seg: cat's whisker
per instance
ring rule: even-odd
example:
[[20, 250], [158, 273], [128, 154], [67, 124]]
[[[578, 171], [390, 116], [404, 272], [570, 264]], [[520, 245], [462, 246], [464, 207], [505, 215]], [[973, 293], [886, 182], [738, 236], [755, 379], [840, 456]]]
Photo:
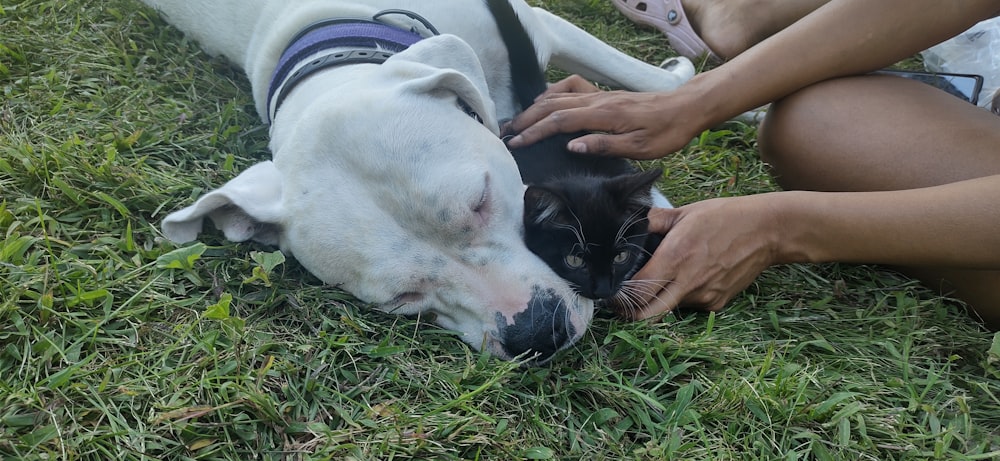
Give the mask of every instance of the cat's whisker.
[[642, 253], [647, 256], [651, 256], [653, 254], [649, 251], [642, 245], [630, 242], [626, 242], [625, 245], [630, 248], [636, 248]]
[[[574, 235], [577, 240], [578, 244], [582, 247], [586, 246], [586, 241], [579, 225], [575, 227], [571, 225], [567, 224], [554, 224], [554, 228], [558, 229], [562, 229], [569, 230]], [[578, 225], [580, 221], [577, 219]], [[575, 214], [574, 217], [576, 219]]]
[[632, 291], [641, 292], [645, 294], [651, 295], [660, 290], [660, 288], [666, 289], [666, 286], [674, 282], [670, 280], [660, 280], [645, 279], [641, 280], [626, 280], [622, 285], [623, 288], [627, 288]]
[[578, 240], [580, 244], [586, 247], [586, 243], [587, 241], [586, 236], [583, 231], [583, 226], [581, 221], [575, 211], [571, 208], [567, 211], [569, 211], [571, 215], [577, 224], [576, 228], [578, 232], [577, 233]]
[[[564, 315], [564, 316], [553, 316], [552, 331], [553, 338], [558, 337], [560, 331], [568, 332], [573, 330], [575, 328], [569, 315]], [[560, 301], [560, 304], [567, 303], [572, 306], [579, 303], [581, 296], [574, 284], [570, 283], [571, 288], [573, 288], [572, 297], [567, 301]], [[561, 317], [561, 330], [556, 323], [559, 317]]]
[[615, 237], [616, 241], [623, 240], [625, 234], [635, 225], [646, 219], [648, 222], [648, 217], [644, 210], [637, 210], [627, 217], [623, 223], [619, 228]]
[[629, 317], [634, 317], [635, 313], [639, 312], [646, 303], [641, 300], [651, 296], [659, 301], [660, 297], [658, 294], [661, 289], [666, 292], [669, 292], [668, 285], [673, 282], [666, 280], [626, 280], [622, 285], [619, 291], [609, 301], [620, 314], [625, 314]]
[[579, 296], [580, 285], [571, 281], [567, 280], [567, 283], [569, 287], [573, 290], [574, 295], [579, 297], [580, 295]]

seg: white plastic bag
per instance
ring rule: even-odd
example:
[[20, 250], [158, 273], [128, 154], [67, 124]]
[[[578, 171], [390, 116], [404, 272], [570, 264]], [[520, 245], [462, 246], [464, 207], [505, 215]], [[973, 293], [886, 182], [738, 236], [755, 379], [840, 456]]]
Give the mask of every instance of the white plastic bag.
[[921, 53], [927, 70], [933, 72], [976, 74], [981, 75], [984, 79], [982, 90], [979, 95], [978, 106], [989, 108], [995, 93], [1000, 87], [1000, 16], [978, 23], [968, 30]]

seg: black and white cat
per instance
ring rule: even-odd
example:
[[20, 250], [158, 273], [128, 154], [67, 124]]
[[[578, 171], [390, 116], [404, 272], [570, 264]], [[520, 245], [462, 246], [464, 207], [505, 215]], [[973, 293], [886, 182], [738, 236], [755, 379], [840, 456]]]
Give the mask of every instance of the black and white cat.
[[[652, 204], [651, 188], [662, 175], [662, 170], [639, 171], [626, 159], [572, 153], [565, 148], [568, 141], [580, 134], [561, 134], [525, 147], [512, 150], [524, 183], [528, 186], [524, 196], [525, 237], [528, 248], [539, 256], [584, 297], [602, 301], [619, 311], [630, 305], [622, 287], [647, 260], [663, 237], [647, 230], [647, 214]], [[540, 68], [532, 42], [507, 0], [487, 0], [510, 56], [512, 87], [522, 108], [528, 107], [546, 88], [544, 70]]]

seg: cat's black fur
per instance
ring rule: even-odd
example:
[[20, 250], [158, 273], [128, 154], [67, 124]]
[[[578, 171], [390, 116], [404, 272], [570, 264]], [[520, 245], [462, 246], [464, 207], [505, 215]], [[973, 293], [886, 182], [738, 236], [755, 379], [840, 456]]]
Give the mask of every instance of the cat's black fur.
[[[570, 282], [582, 296], [593, 299], [609, 299], [618, 293], [624, 281], [629, 279], [645, 262], [661, 240], [661, 236], [647, 232], [647, 217], [652, 201], [650, 189], [663, 172], [658, 169], [641, 172], [625, 159], [572, 153], [566, 149], [567, 142], [581, 134], [557, 135], [523, 148], [511, 150], [524, 182], [528, 186], [524, 199], [525, 240], [530, 250], [537, 254], [559, 275]], [[510, 56], [512, 87], [520, 105], [525, 109], [547, 88], [544, 70], [540, 67], [533, 43], [507, 0], [487, 0]]]

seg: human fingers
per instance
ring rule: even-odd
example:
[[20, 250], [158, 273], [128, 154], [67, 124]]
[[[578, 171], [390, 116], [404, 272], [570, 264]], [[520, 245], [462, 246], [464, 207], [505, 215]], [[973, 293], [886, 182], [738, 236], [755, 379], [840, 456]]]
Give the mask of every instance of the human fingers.
[[[676, 267], [672, 262], [675, 258], [669, 246], [661, 242], [644, 266], [632, 277], [629, 283], [643, 288], [632, 291], [633, 308], [622, 314], [634, 320], [658, 318], [677, 307], [689, 290], [686, 286], [678, 282]], [[669, 235], [670, 230], [684, 211], [676, 208], [652, 208], [648, 213], [648, 228], [650, 232]]]
[[663, 285], [662, 289], [643, 306], [630, 312], [632, 320], [656, 319], [679, 308], [688, 308], [705, 311], [721, 311], [727, 304], [729, 300], [745, 287], [745, 286], [733, 293], [729, 293], [718, 290], [709, 290], [708, 287], [689, 285], [685, 280], [677, 280], [670, 284]]
[[666, 246], [662, 244], [643, 268], [633, 276], [632, 283], [641, 283], [646, 290], [634, 290], [634, 308], [622, 313], [633, 320], [656, 319], [681, 307], [697, 308], [712, 311], [720, 311], [734, 294], [743, 289], [746, 285], [734, 286], [727, 282], [713, 283], [713, 277], [704, 277], [698, 270], [709, 269], [700, 261], [673, 249], [668, 241]]
[[[515, 116], [505, 127], [505, 132], [509, 134], [518, 134], [558, 110], [562, 110], [585, 106], [584, 102], [573, 97], [578, 95], [601, 92], [597, 87], [578, 75], [572, 75], [557, 82], [550, 84], [545, 91], [535, 98], [534, 103]], [[523, 145], [527, 145], [537, 141], [530, 131], [527, 137], [531, 140]], [[564, 99], [557, 102], [543, 102], [556, 99]]]
[[601, 120], [599, 115], [587, 109], [587, 101], [581, 95], [561, 94], [556, 97], [548, 98], [539, 101], [514, 118], [511, 122], [509, 128], [515, 135], [506, 142], [512, 149], [526, 146], [560, 133], [572, 133], [584, 131], [599, 130], [608, 122]]
[[671, 280], [665, 287], [669, 293], [648, 298], [645, 309], [638, 311], [636, 315], [655, 315], [679, 306], [700, 308], [707, 310], [721, 310], [732, 298], [745, 289], [768, 267], [774, 264], [780, 251], [776, 246], [783, 231], [771, 196], [754, 196], [712, 199], [693, 203], [677, 209], [652, 209], [649, 215], [649, 227], [651, 231], [666, 234], [650, 260], [632, 279]]
[[[648, 122], [653, 118], [646, 111], [636, 114], [628, 113], [633, 106], [630, 102], [645, 97], [623, 92], [601, 92], [585, 94], [558, 93], [537, 102], [512, 120], [507, 130], [516, 135], [506, 141], [512, 149], [526, 146], [560, 133], [587, 133], [571, 140], [566, 147], [570, 151], [583, 154], [609, 155], [638, 159], [656, 159], [669, 152], [663, 146], [672, 146], [671, 133], [666, 131], [667, 144], [657, 122]], [[689, 140], [685, 139], [681, 146]]]
[[575, 153], [616, 156], [637, 159], [655, 159], [676, 151], [686, 146], [699, 130], [699, 126], [683, 117], [670, 102], [671, 95], [667, 93], [641, 93], [617, 91], [584, 94], [558, 93], [537, 102], [513, 120], [512, 129], [520, 134], [507, 142], [510, 147], [519, 148], [558, 133], [587, 132], [568, 142], [567, 149]]
[[651, 136], [645, 129], [620, 133], [600, 132], [594, 132], [579, 136], [568, 143], [567, 148], [571, 152], [596, 155], [621, 157], [636, 160], [651, 160], [661, 158], [679, 148], [664, 148], [662, 143], [656, 140], [656, 136]]
[[[660, 281], [646, 280], [638, 281], [634, 280], [630, 282], [633, 286], [638, 283], [642, 288], [632, 288], [632, 296], [626, 308], [620, 308], [617, 312], [619, 316], [633, 321], [644, 320], [657, 320], [679, 307], [683, 298], [684, 288], [672, 280], [664, 280]], [[642, 293], [647, 301], [639, 301], [638, 293]]]
[[544, 99], [555, 94], [564, 93], [589, 93], [598, 92], [601, 90], [589, 81], [578, 75], [574, 74], [559, 81], [549, 85], [546, 90], [535, 99], [536, 101]]
[[648, 220], [647, 225], [649, 232], [660, 234], [666, 234], [673, 226], [676, 221], [684, 212], [684, 208], [666, 208], [652, 207], [649, 211], [647, 215]]
[[[611, 304], [619, 317], [632, 320], [649, 319], [656, 319], [670, 312], [677, 306], [686, 290], [676, 284], [674, 275], [669, 264], [662, 264], [664, 260], [669, 260], [670, 256], [664, 257], [663, 250], [657, 248], [639, 271], [623, 283], [620, 291]], [[680, 213], [680, 210], [672, 208], [657, 208], [653, 207], [647, 214], [649, 232], [664, 234], [670, 229], [672, 223]]]

